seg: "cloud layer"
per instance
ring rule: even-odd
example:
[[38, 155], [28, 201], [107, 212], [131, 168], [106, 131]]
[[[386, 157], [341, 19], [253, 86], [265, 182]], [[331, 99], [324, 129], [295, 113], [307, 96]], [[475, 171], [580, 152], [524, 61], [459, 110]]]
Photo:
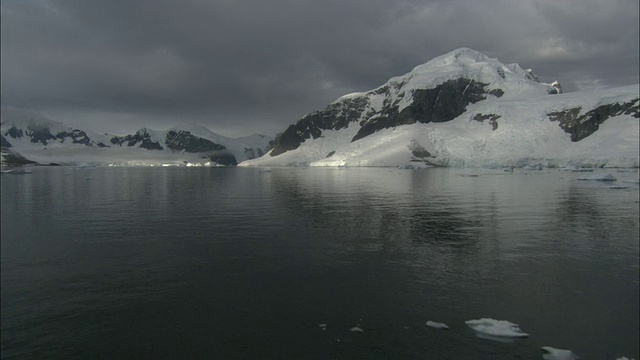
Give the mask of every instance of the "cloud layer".
[[135, 127], [142, 125], [161, 127], [191, 121], [234, 135], [250, 132], [265, 132], [273, 135], [309, 111], [318, 110], [344, 93], [371, 89], [443, 53], [465, 45], [507, 63], [516, 62], [526, 68], [533, 68], [543, 81], [560, 80], [566, 90], [638, 83], [638, 0], [548, 0], [405, 1], [360, 0], [346, 1], [276, 0], [267, 2], [254, 0], [184, 0], [179, 2], [162, 0], [102, 1], [37, 1], [4, 0], [1, 5], [1, 38], [2, 104], [33, 109], [77, 122], [87, 122], [101, 129]]

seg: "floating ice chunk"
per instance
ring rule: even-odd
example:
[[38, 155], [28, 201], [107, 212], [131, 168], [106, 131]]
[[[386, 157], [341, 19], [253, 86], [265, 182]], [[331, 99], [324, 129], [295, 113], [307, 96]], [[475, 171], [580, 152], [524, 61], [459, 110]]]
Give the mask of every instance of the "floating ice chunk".
[[9, 170], [2, 170], [2, 173], [4, 174], [21, 175], [26, 174], [30, 174], [33, 172], [20, 169], [11, 169]]
[[449, 328], [446, 324], [429, 320], [426, 323], [427, 326], [440, 329], [449, 329]]
[[636, 360], [633, 358], [628, 358], [625, 356], [623, 356], [616, 359], [617, 360]]
[[591, 172], [594, 170], [591, 168], [580, 168], [573, 166], [569, 166], [562, 168], [559, 170], [563, 171], [582, 172]]
[[524, 170], [542, 170], [542, 168], [543, 168], [541, 164], [536, 164], [538, 165], [527, 165], [522, 168]]
[[627, 186], [614, 185], [612, 186], [608, 186], [607, 188], [611, 189], [615, 189], [622, 190], [629, 189], [629, 187]]
[[498, 338], [512, 338], [529, 337], [527, 333], [522, 332], [518, 325], [505, 320], [497, 320], [489, 318], [484, 318], [476, 320], [471, 320], [464, 322], [479, 335], [483, 335], [487, 336], [491, 339]]
[[326, 330], [327, 326], [328, 325], [323, 323], [318, 325], [323, 331]]
[[541, 348], [544, 353], [542, 357], [546, 360], [575, 360], [580, 358], [570, 350], [558, 349], [551, 347], [545, 346]]
[[361, 328], [357, 326], [355, 327], [353, 327], [349, 330], [352, 332], [363, 332], [365, 331]]
[[583, 176], [582, 176], [578, 178], [578, 180], [582, 180], [601, 181], [617, 181], [617, 178], [612, 175], [608, 173], [604, 175]]

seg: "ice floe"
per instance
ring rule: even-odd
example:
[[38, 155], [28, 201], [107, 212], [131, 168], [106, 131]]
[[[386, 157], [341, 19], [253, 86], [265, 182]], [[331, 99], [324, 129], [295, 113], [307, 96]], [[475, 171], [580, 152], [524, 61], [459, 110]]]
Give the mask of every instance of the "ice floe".
[[349, 330], [352, 332], [363, 332], [365, 331], [361, 328], [357, 326], [353, 327]]
[[320, 329], [321, 328], [322, 330], [326, 330], [327, 326], [327, 325], [328, 324], [322, 323], [318, 325]]
[[440, 329], [449, 329], [449, 328], [446, 324], [429, 320], [426, 323], [427, 326]]
[[582, 176], [577, 179], [579, 180], [602, 181], [617, 181], [617, 178], [609, 173], [608, 173], [603, 175], [601, 174], [594, 175], [590, 176]]
[[560, 171], [583, 172], [593, 172], [593, 168], [579, 168], [575, 166], [566, 166], [568, 167], [560, 168]]
[[542, 357], [546, 360], [573, 360], [580, 358], [570, 350], [552, 348], [554, 347], [545, 346], [541, 348], [544, 353]]
[[12, 169], [8, 170], [2, 170], [1, 173], [4, 174], [19, 175], [30, 174], [33, 172], [20, 169]]
[[517, 338], [528, 337], [529, 335], [521, 330], [518, 325], [505, 320], [497, 320], [490, 318], [481, 318], [483, 319], [471, 320], [465, 322], [470, 328], [474, 330], [479, 337], [487, 338], [493, 340], [503, 341]]

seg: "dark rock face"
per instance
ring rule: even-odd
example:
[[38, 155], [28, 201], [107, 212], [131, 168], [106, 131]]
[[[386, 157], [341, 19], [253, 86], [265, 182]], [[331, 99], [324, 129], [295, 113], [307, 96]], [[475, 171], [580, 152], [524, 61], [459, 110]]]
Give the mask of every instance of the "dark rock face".
[[88, 146], [92, 146], [91, 141], [84, 131], [76, 129], [74, 129], [70, 132], [64, 131], [57, 134], [55, 136], [63, 142], [68, 138], [71, 139], [73, 143], [77, 143], [82, 144]]
[[15, 127], [17, 126], [13, 126], [3, 135], [8, 136], [9, 136], [15, 139], [20, 138], [22, 138], [24, 134], [23, 133], [22, 129], [19, 129]]
[[9, 148], [12, 147], [12, 144], [2, 135], [0, 135], [1, 145], [0, 143], [1, 147]]
[[173, 131], [173, 130], [166, 133], [166, 146], [172, 150], [183, 151], [191, 153], [197, 153], [202, 152], [217, 151], [225, 149], [225, 147], [219, 144], [217, 144], [209, 140], [192, 135], [189, 131]]
[[357, 121], [368, 104], [368, 100], [365, 96], [352, 99], [347, 99], [331, 104], [321, 111], [317, 111], [306, 115], [295, 124], [289, 126], [284, 132], [277, 135], [274, 141], [273, 150], [270, 156], [275, 156], [296, 148], [307, 139], [311, 138], [315, 139], [321, 136], [323, 130], [331, 129], [336, 130], [346, 128], [350, 122]]
[[421, 123], [444, 122], [452, 120], [466, 111], [466, 106], [471, 103], [475, 103], [486, 99], [486, 84], [463, 78], [450, 80], [432, 89], [419, 89], [414, 91], [412, 104], [398, 112], [398, 105], [392, 105], [382, 110], [381, 115], [366, 122], [351, 141], [355, 141], [382, 129], [419, 122]]
[[230, 166], [234, 166], [237, 165], [237, 161], [234, 155], [226, 151], [221, 151], [214, 154], [207, 156], [210, 160], [222, 165]]
[[571, 135], [571, 141], [576, 142], [581, 140], [589, 136], [599, 129], [599, 125], [611, 117], [622, 115], [624, 114], [639, 118], [639, 105], [640, 99], [635, 99], [626, 103], [617, 103], [600, 106], [580, 116], [581, 107], [574, 108], [562, 111], [554, 112], [547, 114], [550, 120], [559, 122], [559, 126], [566, 132]]
[[4, 164], [10, 166], [20, 166], [32, 164], [38, 164], [34, 161], [32, 161], [25, 158], [20, 154], [12, 151], [6, 148], [2, 150], [2, 156]]
[[412, 155], [416, 158], [427, 158], [432, 157], [431, 152], [430, 154], [427, 150], [414, 140], [411, 140], [410, 144], [408, 145], [408, 149], [411, 151]]
[[481, 122], [481, 123], [485, 121], [485, 120], [489, 120], [489, 124], [492, 126], [492, 130], [496, 130], [498, 127], [497, 118], [498, 120], [501, 116], [500, 115], [492, 114], [483, 114], [479, 113], [474, 116], [473, 120]]
[[[58, 133], [54, 136], [47, 125], [28, 125], [26, 130], [20, 129], [14, 125], [3, 134], [15, 139], [21, 138], [25, 136], [29, 137], [31, 142], [36, 143], [40, 143], [47, 146], [50, 140], [64, 142], [70, 139], [72, 143], [88, 146], [109, 147], [101, 142], [94, 143], [84, 131], [77, 129], [71, 129], [68, 131], [63, 131]], [[3, 136], [3, 143], [7, 140]]]
[[44, 145], [48, 145], [48, 140], [56, 140], [57, 138], [51, 134], [50, 130], [47, 126], [29, 125], [25, 131], [25, 135], [30, 138], [31, 143], [40, 143]]
[[414, 91], [412, 95], [412, 104], [399, 111], [399, 102], [406, 96], [402, 89], [404, 81], [390, 83], [366, 94], [370, 96], [375, 95], [385, 95], [382, 109], [364, 113], [369, 104], [369, 98], [365, 96], [344, 99], [329, 105], [324, 110], [311, 113], [305, 116], [296, 123], [290, 126], [282, 133], [276, 136], [271, 156], [275, 156], [297, 148], [301, 143], [310, 138], [316, 139], [321, 136], [324, 130], [338, 130], [348, 127], [351, 122], [361, 120], [361, 128], [351, 141], [356, 141], [382, 129], [419, 122], [424, 123], [449, 121], [464, 113], [467, 105], [486, 99], [487, 94], [500, 97], [505, 93], [500, 89], [484, 90], [489, 85], [464, 78], [450, 80], [432, 89], [419, 89]]
[[122, 146], [125, 142], [127, 146], [135, 146], [139, 143], [139, 147], [142, 148], [152, 150], [163, 150], [163, 147], [157, 142], [151, 141], [151, 136], [146, 129], [140, 129], [133, 135], [128, 135], [121, 137], [115, 136], [110, 140], [112, 144]]

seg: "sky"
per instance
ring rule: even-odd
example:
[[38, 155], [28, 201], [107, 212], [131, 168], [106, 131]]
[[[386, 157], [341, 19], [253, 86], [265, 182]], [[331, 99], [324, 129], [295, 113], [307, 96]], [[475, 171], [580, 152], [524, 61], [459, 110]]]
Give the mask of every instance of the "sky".
[[235, 137], [257, 133], [274, 136], [309, 112], [320, 110], [345, 93], [370, 90], [430, 59], [460, 47], [469, 47], [508, 64], [513, 62], [532, 69], [544, 83], [559, 80], [566, 92], [639, 83], [639, 0], [346, 0], [171, 0], [87, 1], [79, 0], [1, 0], [1, 104], [32, 110], [55, 120], [101, 132], [125, 134], [144, 126], [160, 130], [186, 123], [203, 125], [220, 134]]

